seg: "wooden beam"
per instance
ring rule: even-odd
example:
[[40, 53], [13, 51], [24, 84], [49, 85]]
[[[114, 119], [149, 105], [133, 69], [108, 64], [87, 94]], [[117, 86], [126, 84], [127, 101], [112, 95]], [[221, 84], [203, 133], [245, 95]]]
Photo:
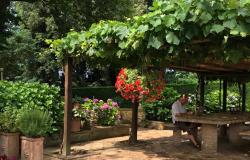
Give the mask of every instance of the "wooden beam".
[[131, 130], [129, 139], [129, 143], [131, 144], [135, 144], [137, 141], [137, 136], [138, 120], [138, 109], [139, 105], [138, 101], [134, 101], [136, 102], [132, 103], [132, 115]]
[[224, 79], [223, 82], [223, 111], [226, 112], [227, 98], [227, 80]]
[[242, 111], [246, 111], [246, 83], [243, 83], [242, 86]]
[[193, 67], [189, 66], [179, 66], [172, 65], [168, 66], [171, 70], [172, 69], [178, 70], [191, 72], [200, 73], [208, 73], [206, 72], [211, 73], [213, 72], [207, 70]]
[[64, 127], [63, 144], [63, 148], [62, 152], [63, 156], [67, 156], [70, 155], [70, 151], [71, 135], [71, 121], [72, 103], [72, 65], [73, 61], [71, 57], [67, 57], [65, 60], [64, 68], [65, 72], [65, 85], [64, 106]]

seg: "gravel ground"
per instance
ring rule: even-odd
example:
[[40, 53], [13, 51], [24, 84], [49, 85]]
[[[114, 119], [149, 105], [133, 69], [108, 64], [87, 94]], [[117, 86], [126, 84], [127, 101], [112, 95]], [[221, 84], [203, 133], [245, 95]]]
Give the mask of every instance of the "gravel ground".
[[[85, 153], [82, 157], [74, 158], [81, 160], [81, 159], [92, 160], [108, 160], [112, 159], [119, 160], [197, 160], [250, 160], [250, 141], [247, 142], [247, 145], [241, 146], [233, 146], [229, 144], [226, 140], [220, 140], [219, 147], [219, 152], [214, 154], [208, 154], [201, 151], [193, 147], [191, 143], [187, 139], [185, 135], [182, 136], [181, 139], [176, 139], [172, 137], [173, 133], [169, 130], [139, 129], [138, 133], [138, 137], [139, 143], [132, 146], [127, 144], [128, 136], [119, 137], [93, 141], [89, 142], [74, 144], [71, 149], [79, 153]], [[56, 148], [46, 148], [44, 153], [51, 153], [59, 150]], [[56, 160], [57, 158], [45, 155], [45, 160]]]

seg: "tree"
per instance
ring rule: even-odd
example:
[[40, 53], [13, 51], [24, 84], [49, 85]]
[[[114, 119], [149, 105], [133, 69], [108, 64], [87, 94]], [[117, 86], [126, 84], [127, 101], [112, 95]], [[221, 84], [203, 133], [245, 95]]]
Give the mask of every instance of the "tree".
[[[143, 13], [145, 10], [144, 0], [112, 0], [114, 1], [90, 0], [81, 1], [73, 0], [64, 0], [30, 1], [22, 0], [24, 1], [16, 1], [5, 5], [11, 7], [16, 13], [14, 14], [19, 23], [17, 27], [11, 27], [7, 28], [12, 32], [12, 43], [9, 39], [8, 47], [3, 51], [1, 51], [1, 61], [8, 61], [7, 57], [12, 57], [12, 65], [14, 67], [4, 74], [13, 80], [18, 74], [21, 79], [33, 79], [40, 80], [44, 82], [53, 82], [57, 81], [57, 72], [61, 65], [57, 61], [54, 55], [44, 50], [49, 46], [43, 41], [46, 39], [52, 39], [61, 37], [72, 29], [77, 31], [86, 29], [90, 27], [92, 23], [97, 22], [102, 19], [109, 19], [124, 20], [128, 17]], [[92, 65], [86, 65], [86, 62], [81, 60], [75, 70], [81, 77], [75, 75], [75, 78], [83, 82], [83, 72], [80, 66], [85, 66], [82, 68], [90, 67]], [[21, 44], [24, 46], [30, 47], [28, 53], [24, 47], [18, 47], [18, 45], [20, 46], [19, 42], [15, 41], [15, 45], [12, 45], [14, 38], [25, 32], [29, 32], [29, 36], [23, 34], [22, 43], [27, 42], [27, 44]], [[6, 68], [6, 65], [0, 63], [0, 67]], [[33, 39], [31, 44], [28, 39]], [[15, 52], [17, 46], [19, 51]], [[21, 66], [26, 69], [22, 69], [18, 66]], [[113, 8], [117, 8], [114, 12]], [[96, 78], [100, 80], [100, 77]]]

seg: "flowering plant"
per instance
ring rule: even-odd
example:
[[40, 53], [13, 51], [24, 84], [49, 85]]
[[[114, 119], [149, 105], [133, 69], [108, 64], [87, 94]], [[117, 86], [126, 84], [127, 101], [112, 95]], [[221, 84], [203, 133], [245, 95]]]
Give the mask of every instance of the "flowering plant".
[[120, 92], [121, 96], [127, 100], [131, 100], [133, 102], [141, 100], [144, 96], [145, 101], [149, 101], [147, 102], [153, 101], [160, 98], [163, 90], [165, 86], [165, 80], [164, 80], [162, 72], [158, 72], [161, 74], [156, 75], [157, 72], [150, 70], [150, 73], [146, 76], [144, 76], [140, 75], [137, 69], [132, 69], [122, 68], [118, 74], [115, 86], [116, 88], [116, 92]]
[[97, 111], [98, 118], [97, 120], [97, 124], [110, 126], [111, 125], [115, 125], [116, 119], [117, 121], [119, 116], [118, 114], [118, 110], [119, 106], [117, 102], [113, 101], [112, 99], [108, 99], [105, 103], [102, 103], [102, 104]]
[[131, 100], [133, 102], [137, 101], [141, 99], [143, 95], [147, 95], [149, 91], [145, 84], [146, 84], [146, 80], [145, 77], [140, 75], [137, 69], [132, 69], [122, 68], [118, 74], [115, 86], [116, 88], [116, 92], [120, 92], [121, 96], [127, 100]]
[[97, 122], [97, 124], [102, 125], [114, 125], [117, 119], [118, 115], [118, 110], [119, 106], [117, 102], [113, 101], [112, 99], [108, 99], [106, 102], [102, 100], [96, 99], [83, 98], [82, 101], [84, 102], [78, 107], [72, 108], [73, 116], [74, 117], [80, 118], [85, 123], [93, 123]]
[[146, 77], [147, 77], [147, 86], [149, 90], [149, 92], [145, 97], [145, 101], [148, 102], [152, 102], [161, 98], [164, 88], [165, 90], [166, 82], [164, 78], [163, 72], [160, 70], [158, 70], [148, 69]]

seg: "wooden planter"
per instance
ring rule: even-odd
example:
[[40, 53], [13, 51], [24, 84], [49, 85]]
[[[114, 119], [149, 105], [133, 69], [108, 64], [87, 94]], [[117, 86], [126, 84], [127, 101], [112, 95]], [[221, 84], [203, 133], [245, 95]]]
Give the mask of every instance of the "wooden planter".
[[29, 138], [22, 136], [21, 139], [21, 160], [43, 160], [43, 147], [44, 139], [43, 137], [37, 138]]
[[77, 119], [75, 118], [71, 120], [71, 131], [74, 132], [79, 132], [80, 131], [81, 123], [80, 119]]
[[5, 155], [10, 159], [18, 159], [19, 157], [19, 148], [20, 142], [19, 137], [19, 133], [0, 133], [0, 155]]

